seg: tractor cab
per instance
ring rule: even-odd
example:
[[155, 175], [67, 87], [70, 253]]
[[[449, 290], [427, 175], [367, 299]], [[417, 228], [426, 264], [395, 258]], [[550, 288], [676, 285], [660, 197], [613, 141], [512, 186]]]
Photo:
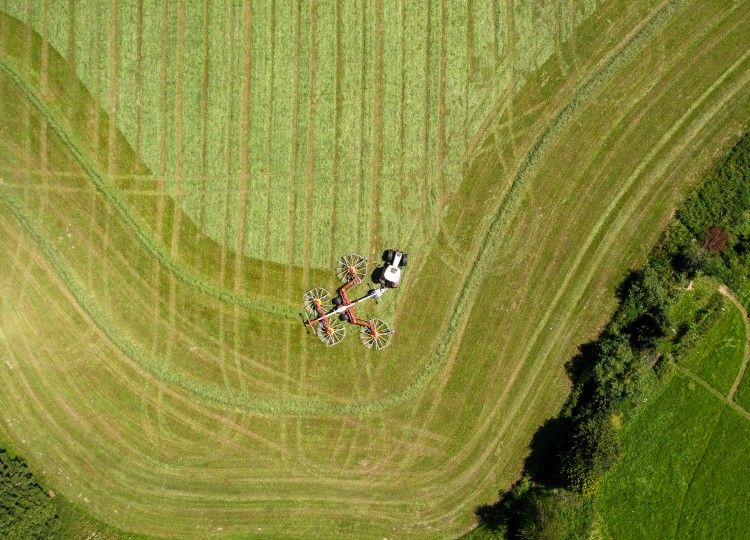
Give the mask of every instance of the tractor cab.
[[386, 287], [391, 288], [395, 288], [399, 286], [401, 278], [401, 268], [407, 266], [407, 254], [393, 250], [385, 250], [383, 258], [386, 265], [382, 272], [380, 279], [380, 283]]

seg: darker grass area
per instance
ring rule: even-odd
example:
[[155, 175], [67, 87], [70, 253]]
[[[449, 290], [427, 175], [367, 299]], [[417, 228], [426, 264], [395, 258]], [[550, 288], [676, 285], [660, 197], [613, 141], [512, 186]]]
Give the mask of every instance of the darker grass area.
[[708, 452], [713, 430], [726, 406], [702, 386], [681, 375], [675, 375], [654, 398], [627, 425], [623, 433], [624, 460], [605, 483], [596, 501], [596, 508], [612, 538], [672, 538], [681, 517], [684, 498], [691, 480], [704, 455]]
[[744, 376], [738, 388], [734, 398], [736, 402], [746, 410], [750, 411], [750, 377], [746, 371]]
[[624, 461], [606, 481], [596, 499], [596, 508], [605, 529], [612, 538], [746, 538], [748, 513], [745, 496], [745, 486], [750, 470], [746, 457], [750, 447], [750, 422], [700, 385], [682, 375], [675, 375], [656, 397], [644, 407], [626, 427], [623, 434]]

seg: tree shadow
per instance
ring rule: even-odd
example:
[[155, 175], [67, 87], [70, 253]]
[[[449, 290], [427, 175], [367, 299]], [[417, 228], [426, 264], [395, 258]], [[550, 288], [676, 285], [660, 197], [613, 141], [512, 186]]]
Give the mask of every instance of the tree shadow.
[[572, 391], [558, 416], [546, 420], [533, 436], [529, 446], [529, 453], [524, 462], [524, 478], [515, 484], [507, 491], [499, 494], [499, 500], [493, 504], [477, 507], [475, 513], [481, 526], [493, 531], [501, 531], [513, 537], [517, 530], [519, 513], [526, 502], [523, 495], [529, 489], [551, 489], [564, 487], [564, 480], [561, 476], [561, 459], [571, 445], [570, 436], [572, 432], [573, 414], [581, 409], [591, 406], [593, 395], [592, 373], [599, 353], [598, 340], [585, 343], [579, 347], [578, 353], [567, 362], [565, 367], [572, 384]]
[[560, 459], [569, 445], [569, 433], [571, 432], [570, 419], [565, 417], [555, 417], [547, 420], [535, 433], [530, 444], [530, 451], [524, 462], [524, 470], [534, 482], [548, 488], [564, 487], [564, 480], [560, 475]]

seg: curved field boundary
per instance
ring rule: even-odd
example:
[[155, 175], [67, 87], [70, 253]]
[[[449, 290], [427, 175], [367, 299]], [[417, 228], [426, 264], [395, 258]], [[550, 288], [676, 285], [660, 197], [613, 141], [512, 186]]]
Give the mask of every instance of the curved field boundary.
[[145, 232], [145, 227], [129, 211], [126, 204], [111, 186], [107, 182], [95, 166], [86, 156], [72, 134], [68, 133], [56, 116], [54, 112], [47, 107], [18, 72], [4, 60], [0, 59], [0, 68], [15, 84], [27, 99], [43, 116], [49, 125], [70, 151], [97, 189], [114, 208], [122, 220], [135, 234], [140, 244], [165, 268], [181, 281], [199, 290], [224, 302], [270, 315], [296, 321], [299, 320], [299, 311], [292, 307], [266, 301], [252, 299], [226, 290], [198, 278], [174, 258]]
[[334, 406], [319, 402], [306, 403], [302, 401], [290, 400], [286, 401], [257, 398], [233, 392], [228, 397], [218, 389], [213, 391], [169, 370], [164, 362], [162, 366], [141, 348], [128, 340], [109, 319], [97, 302], [78, 282], [76, 277], [51, 244], [39, 231], [33, 219], [25, 214], [19, 201], [4, 188], [0, 187], [0, 200], [11, 212], [21, 225], [23, 229], [33, 240], [57, 273], [74, 298], [90, 317], [111, 343], [125, 355], [159, 380], [178, 387], [213, 405], [229, 405], [253, 412], [288, 412], [298, 414], [342, 414]]
[[443, 364], [449, 355], [451, 346], [462, 327], [462, 321], [470, 308], [482, 278], [488, 273], [493, 261], [493, 255], [497, 250], [508, 224], [518, 205], [526, 183], [527, 176], [538, 162], [549, 144], [565, 125], [571, 121], [574, 115], [616, 71], [645, 46], [649, 38], [669, 20], [679, 7], [685, 4], [687, 0], [675, 0], [656, 12], [631, 39], [605, 61], [603, 68], [587, 80], [574, 95], [570, 103], [563, 107], [546, 130], [538, 138], [517, 171], [507, 195], [500, 205], [483, 237], [460, 292], [443, 338], [437, 344], [433, 360], [428, 363], [418, 377], [402, 392], [411, 394], [416, 393], [415, 387], [421, 387]]

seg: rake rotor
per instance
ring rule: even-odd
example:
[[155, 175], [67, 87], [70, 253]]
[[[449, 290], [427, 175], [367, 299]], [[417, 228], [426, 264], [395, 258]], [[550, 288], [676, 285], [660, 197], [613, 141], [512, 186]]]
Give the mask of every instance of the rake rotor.
[[328, 311], [332, 306], [330, 293], [326, 289], [320, 288], [313, 288], [305, 293], [303, 296], [303, 302], [305, 310], [311, 315], [317, 316], [320, 312], [321, 308], [323, 312]]
[[346, 327], [341, 321], [334, 320], [325, 325], [318, 325], [316, 333], [320, 341], [328, 347], [336, 345], [342, 341], [346, 334]]
[[359, 279], [359, 281], [364, 281], [367, 274], [367, 258], [361, 256], [357, 254], [349, 254], [341, 258], [337, 265], [336, 272], [337, 277], [343, 282], [347, 283], [355, 279]]
[[360, 331], [360, 339], [364, 346], [369, 349], [381, 350], [390, 344], [394, 330], [384, 321], [380, 319], [370, 319], [367, 326], [363, 326]]
[[328, 347], [335, 346], [343, 340], [346, 334], [346, 322], [360, 327], [360, 340], [367, 349], [381, 350], [390, 344], [394, 330], [384, 321], [380, 319], [363, 320], [357, 317], [354, 310], [356, 305], [369, 300], [377, 300], [386, 292], [396, 286], [388, 286], [371, 289], [366, 295], [356, 299], [349, 299], [350, 291], [366, 279], [368, 270], [368, 259], [357, 254], [348, 254], [340, 259], [336, 267], [336, 277], [343, 282], [333, 297], [325, 288], [313, 288], [303, 294], [304, 308], [308, 315], [307, 319], [304, 321], [308, 328], [313, 328], [318, 339]]

